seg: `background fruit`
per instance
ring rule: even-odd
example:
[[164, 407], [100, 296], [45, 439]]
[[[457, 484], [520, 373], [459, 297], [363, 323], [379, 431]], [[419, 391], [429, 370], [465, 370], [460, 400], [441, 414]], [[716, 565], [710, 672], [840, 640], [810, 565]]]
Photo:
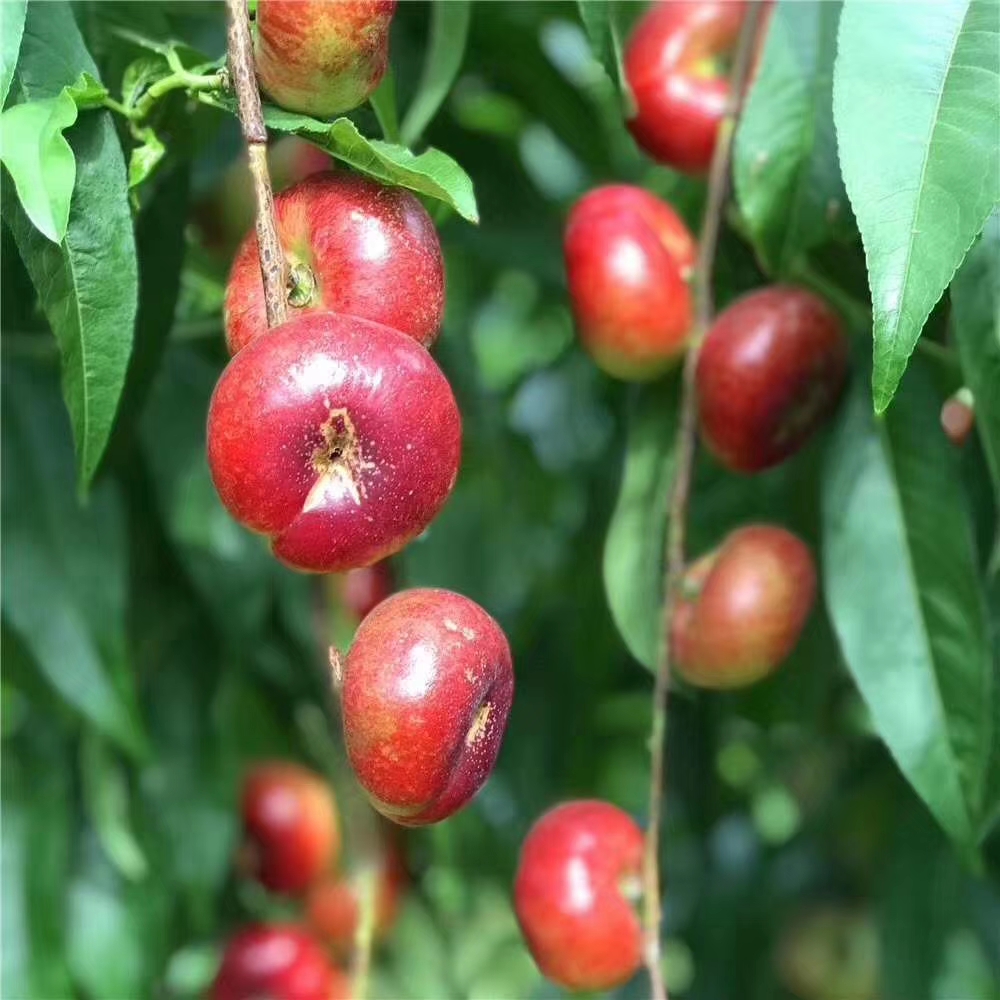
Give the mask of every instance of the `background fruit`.
[[[316, 310], [348, 314], [390, 326], [429, 346], [436, 337], [444, 311], [444, 270], [438, 235], [425, 209], [412, 193], [347, 173], [314, 175], [275, 198], [279, 237], [298, 284], [289, 301], [291, 318]], [[235, 257], [226, 291], [225, 315], [227, 343], [234, 354], [267, 328], [256, 236], [251, 230]]]
[[796, 452], [833, 412], [846, 380], [850, 350], [838, 316], [820, 298], [798, 287], [776, 285], [744, 295], [717, 317], [704, 342], [696, 372], [701, 435], [707, 445], [722, 463], [734, 471], [755, 472], [777, 464]]
[[966, 389], [962, 389], [946, 400], [941, 409], [940, 419], [943, 430], [950, 441], [958, 447], [964, 445], [975, 426], [975, 416], [974, 403], [971, 393]]
[[514, 677], [508, 641], [498, 624], [476, 603], [458, 594], [439, 589], [412, 589], [388, 597], [362, 622], [345, 663], [342, 696], [344, 731], [348, 759], [376, 809], [401, 825], [422, 825], [442, 820], [466, 804], [488, 778], [499, 752], [513, 695]]
[[718, 549], [696, 561], [686, 572], [673, 622], [671, 638], [678, 672], [693, 685], [710, 688], [741, 687], [755, 682], [775, 670], [794, 648], [812, 607], [816, 590], [816, 575], [812, 556], [804, 543], [783, 528], [754, 524], [731, 533]]
[[398, 331], [354, 318], [327, 313], [305, 313], [249, 345], [230, 362], [213, 394], [208, 421], [208, 457], [213, 480], [222, 500], [234, 518], [252, 530], [269, 535], [275, 555], [291, 566], [307, 571], [336, 572], [374, 563], [398, 551], [426, 528], [447, 499], [456, 480], [460, 458], [461, 430], [459, 412], [447, 381], [425, 350]]
[[286, 109], [324, 118], [350, 110], [366, 100], [379, 84], [388, 64], [389, 28], [397, 0], [259, 0], [256, 18], [256, 65], [260, 84], [273, 100]]
[[339, 599], [349, 614], [355, 621], [360, 622], [382, 601], [392, 594], [395, 588], [395, 581], [391, 563], [387, 561], [382, 561], [373, 565], [348, 571], [336, 580], [336, 588]]
[[332, 964], [320, 944], [305, 931], [290, 925], [253, 925], [237, 933], [228, 943], [217, 975], [211, 990], [211, 1000], [251, 1000], [265, 996], [271, 1000], [349, 1000], [350, 988], [348, 977]]
[[714, 151], [718, 129], [725, 111], [729, 90], [727, 61], [736, 43], [747, 5], [742, 0], [659, 0], [636, 26], [625, 52], [625, 73], [636, 102], [636, 114], [626, 122], [639, 146], [655, 159], [678, 170], [698, 174], [707, 170]]
[[630, 979], [641, 963], [641, 931], [636, 907], [643, 850], [643, 833], [627, 813], [608, 803], [588, 800], [564, 803], [550, 810], [535, 823], [522, 846], [514, 891], [516, 913], [529, 947], [542, 972], [553, 981], [571, 990], [608, 990]]
[[336, 864], [340, 849], [339, 821], [332, 791], [320, 776], [296, 764], [285, 762], [272, 762], [255, 766], [246, 776], [242, 794], [242, 814], [245, 841], [240, 858], [247, 872], [272, 891], [293, 894], [300, 893]]
[[569, 216], [564, 235], [564, 249], [571, 304], [581, 340], [596, 362], [608, 373], [626, 379], [651, 379], [670, 367], [683, 352], [692, 323], [692, 303], [687, 281], [695, 261], [696, 246], [684, 223], [669, 205], [642, 189], [626, 185], [612, 185], [592, 190], [577, 202]]

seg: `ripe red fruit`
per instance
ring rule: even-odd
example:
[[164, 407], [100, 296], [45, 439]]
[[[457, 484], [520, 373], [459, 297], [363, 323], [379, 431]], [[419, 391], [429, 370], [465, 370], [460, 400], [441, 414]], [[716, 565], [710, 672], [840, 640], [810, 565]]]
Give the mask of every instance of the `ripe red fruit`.
[[725, 63], [736, 44], [747, 6], [742, 0], [660, 0], [637, 25], [625, 52], [625, 73], [636, 102], [636, 113], [626, 124], [640, 147], [656, 160], [681, 171], [699, 175], [709, 168], [730, 88]]
[[940, 414], [942, 428], [951, 443], [957, 447], [963, 446], [971, 433], [975, 425], [974, 401], [968, 389], [961, 389], [951, 397], [943, 404]]
[[337, 588], [340, 600], [347, 611], [356, 621], [360, 622], [382, 601], [392, 594], [395, 588], [394, 576], [390, 562], [383, 561], [370, 566], [351, 570], [339, 578]]
[[448, 382], [425, 349], [400, 332], [355, 318], [327, 313], [308, 313], [273, 330], [238, 353], [223, 373], [212, 397], [208, 418], [208, 458], [212, 477], [223, 503], [236, 520], [253, 530], [270, 536], [274, 554], [288, 565], [305, 571], [338, 572], [375, 562], [396, 552], [423, 531], [445, 503], [456, 480], [460, 460], [461, 430], [459, 411]]
[[[310, 892], [306, 906], [309, 923], [319, 937], [339, 955], [348, 955], [354, 946], [360, 918], [360, 901], [364, 888], [362, 871], [346, 877], [330, 877], [318, 883]], [[399, 908], [401, 895], [409, 878], [398, 849], [389, 849], [381, 860], [381, 864], [373, 875], [377, 879], [376, 892], [374, 933], [377, 940], [384, 937], [394, 924]]]
[[755, 472], [776, 465], [797, 451], [832, 413], [846, 381], [850, 349], [837, 315], [821, 300], [806, 290], [788, 286], [772, 286], [741, 297], [718, 317], [706, 337], [697, 365], [696, 380], [701, 430], [704, 441], [720, 461], [735, 472]]
[[564, 248], [571, 305], [582, 342], [601, 368], [618, 378], [639, 380], [654, 378], [673, 365], [685, 349], [693, 318], [692, 299], [687, 281], [696, 259], [696, 245], [687, 227], [670, 206], [643, 189], [626, 185], [611, 185], [591, 190], [574, 206], [566, 225]]
[[736, 688], [752, 684], [776, 670], [795, 647], [815, 600], [816, 572], [811, 552], [801, 540], [782, 528], [754, 524], [731, 533], [717, 549], [693, 563], [684, 574], [672, 625], [671, 641], [678, 672], [693, 685], [709, 688]]
[[[440, 242], [429, 215], [414, 195], [399, 188], [389, 188], [355, 175], [328, 172], [313, 175], [275, 197], [275, 217], [294, 285], [288, 296], [290, 317], [313, 311], [329, 311], [352, 315], [398, 329], [429, 347], [438, 333], [444, 310], [445, 280]], [[236, 254], [226, 290], [225, 324], [228, 347], [235, 354], [268, 328], [256, 233], [251, 231]]]
[[337, 811], [331, 788], [320, 776], [294, 763], [272, 762], [256, 766], [247, 775], [244, 783], [241, 806], [244, 829], [244, 844], [240, 857], [249, 873], [271, 891], [292, 894], [303, 892], [336, 863], [340, 848], [340, 835]]
[[391, 596], [371, 612], [359, 628], [343, 669], [342, 708], [346, 749], [355, 774], [377, 810], [400, 825], [415, 826], [438, 822], [464, 806], [487, 780], [498, 755], [513, 694], [514, 678], [509, 644], [499, 624], [476, 603], [456, 593], [435, 589], [411, 589]]
[[211, 991], [211, 1000], [253, 1000], [264, 997], [274, 1000], [350, 1000], [350, 984], [346, 975], [331, 963], [321, 945], [306, 931], [290, 925], [252, 925], [240, 931], [229, 941]]
[[284, 108], [322, 118], [328, 118], [358, 106], [376, 89], [387, 68], [390, 24], [397, 0], [259, 0], [256, 17], [256, 69], [261, 86], [270, 97]]
[[612, 989], [630, 979], [641, 964], [641, 925], [634, 904], [639, 894], [643, 844], [643, 833], [627, 813], [608, 803], [594, 800], [568, 802], [551, 809], [536, 822], [523, 843], [515, 884], [514, 899], [516, 915], [530, 950], [543, 974], [566, 989], [595, 991]]

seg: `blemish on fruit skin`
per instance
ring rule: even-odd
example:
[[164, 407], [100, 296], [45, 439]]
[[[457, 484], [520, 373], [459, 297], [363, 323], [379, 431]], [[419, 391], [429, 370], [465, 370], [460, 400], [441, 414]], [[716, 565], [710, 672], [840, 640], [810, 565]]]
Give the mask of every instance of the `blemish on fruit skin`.
[[490, 717], [492, 713], [492, 703], [484, 703], [480, 708], [466, 736], [466, 746], [471, 747], [480, 741], [487, 731]]

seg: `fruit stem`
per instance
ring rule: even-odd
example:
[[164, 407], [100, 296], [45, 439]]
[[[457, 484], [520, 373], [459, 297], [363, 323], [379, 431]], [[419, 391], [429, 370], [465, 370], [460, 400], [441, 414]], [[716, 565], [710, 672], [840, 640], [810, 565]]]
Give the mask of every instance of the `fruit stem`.
[[287, 317], [285, 293], [287, 265], [278, 234], [274, 206], [273, 192], [267, 165], [267, 133], [263, 120], [260, 97], [256, 79], [247, 0], [226, 0], [229, 16], [227, 43], [230, 73], [237, 95], [239, 120], [248, 149], [249, 165], [253, 179], [257, 206], [256, 229], [268, 327], [284, 323]]
[[650, 740], [651, 761], [648, 822], [645, 836], [642, 874], [643, 892], [643, 952], [651, 983], [652, 1000], [669, 1000], [663, 974], [660, 935], [662, 919], [659, 861], [659, 847], [666, 773], [665, 746], [671, 665], [670, 627], [685, 566], [686, 519], [696, 444], [696, 397], [695, 376], [699, 352], [713, 316], [712, 274], [720, 229], [728, 194], [733, 138], [752, 71], [762, 13], [762, 0], [751, 0], [743, 22], [733, 58], [727, 108], [720, 126], [709, 172], [707, 195], [698, 246], [698, 257], [693, 278], [695, 322], [684, 366], [679, 425], [676, 442], [676, 471], [668, 507], [668, 527], [664, 558], [663, 601], [656, 675], [654, 681], [652, 722]]
[[352, 1000], [364, 1000], [367, 992], [377, 913], [378, 871], [373, 864], [367, 863], [359, 877], [358, 893], [359, 905], [359, 918], [355, 936], [352, 972]]

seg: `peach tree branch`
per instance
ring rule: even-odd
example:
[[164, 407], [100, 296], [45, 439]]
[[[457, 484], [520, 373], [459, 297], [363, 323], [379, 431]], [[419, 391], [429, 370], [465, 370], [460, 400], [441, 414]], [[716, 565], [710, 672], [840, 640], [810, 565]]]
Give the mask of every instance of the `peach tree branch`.
[[670, 628], [685, 561], [686, 521], [696, 443], [696, 405], [695, 374], [700, 348], [713, 317], [713, 267], [728, 193], [733, 137], [742, 107], [754, 61], [763, 5], [761, 0], [751, 0], [741, 29], [730, 76], [729, 102], [719, 130], [708, 178], [707, 198], [699, 237], [698, 258], [693, 279], [695, 323], [684, 367], [679, 421], [675, 450], [676, 471], [668, 509], [668, 524], [664, 560], [663, 600], [658, 655], [653, 694], [653, 715], [650, 739], [651, 763], [648, 822], [645, 836], [643, 866], [643, 954], [651, 981], [653, 1000], [669, 1000], [663, 974], [660, 935], [662, 919], [659, 860], [659, 847], [665, 785], [665, 745], [671, 665]]
[[279, 238], [275, 216], [273, 192], [267, 165], [267, 134], [263, 120], [260, 97], [256, 79], [247, 0], [227, 0], [228, 18], [227, 46], [231, 79], [237, 95], [238, 114], [244, 138], [247, 143], [250, 169], [253, 179], [257, 209], [256, 228], [268, 326], [273, 327], [286, 321], [287, 315], [285, 292], [287, 275], [287, 265]]

